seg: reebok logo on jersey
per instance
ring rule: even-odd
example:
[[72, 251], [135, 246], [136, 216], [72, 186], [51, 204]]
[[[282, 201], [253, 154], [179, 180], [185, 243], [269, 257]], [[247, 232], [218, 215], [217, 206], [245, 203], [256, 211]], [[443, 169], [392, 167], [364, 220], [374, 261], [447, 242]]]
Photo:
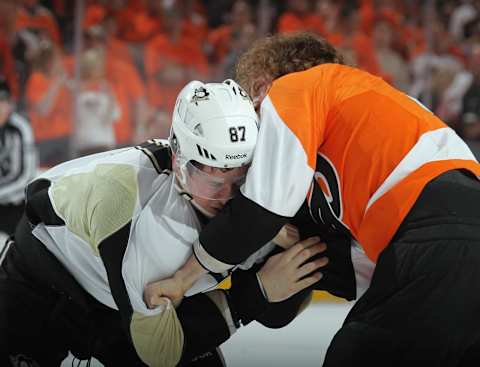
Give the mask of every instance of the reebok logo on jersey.
[[225, 159], [233, 160], [238, 159], [246, 158], [247, 157], [247, 153], [242, 153], [233, 155], [227, 154], [225, 155]]

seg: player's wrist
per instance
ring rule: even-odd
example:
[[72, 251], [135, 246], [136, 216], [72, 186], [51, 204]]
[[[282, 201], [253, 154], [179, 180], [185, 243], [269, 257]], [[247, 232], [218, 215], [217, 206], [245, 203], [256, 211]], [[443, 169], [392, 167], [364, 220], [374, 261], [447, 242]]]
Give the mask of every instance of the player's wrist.
[[268, 295], [265, 288], [263, 284], [262, 278], [259, 270], [257, 273], [256, 271], [256, 276], [258, 285], [261, 292], [265, 299], [265, 300], [269, 301]]
[[182, 268], [181, 268], [174, 274], [174, 278], [183, 292], [184, 293], [193, 286], [196, 281], [203, 275], [207, 273], [207, 270], [200, 264], [196, 258], [192, 255]]
[[229, 297], [232, 303], [231, 309], [233, 309], [238, 318], [241, 320], [242, 325], [246, 325], [264, 313], [270, 303], [264, 294], [261, 288], [261, 284], [258, 279], [257, 272], [253, 269], [249, 270], [237, 270], [232, 273], [231, 279], [232, 285], [229, 291]]

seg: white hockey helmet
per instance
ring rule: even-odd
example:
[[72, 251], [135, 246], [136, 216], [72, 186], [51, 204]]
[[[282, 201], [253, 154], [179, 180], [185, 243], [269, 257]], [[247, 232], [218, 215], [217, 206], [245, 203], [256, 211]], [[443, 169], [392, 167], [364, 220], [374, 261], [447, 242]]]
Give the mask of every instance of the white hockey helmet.
[[[178, 95], [174, 110], [170, 135], [170, 143], [179, 172], [179, 179], [184, 187], [189, 190], [188, 180], [196, 169], [194, 161], [207, 166], [226, 169], [247, 166], [251, 161], [257, 138], [259, 121], [250, 98], [244, 90], [233, 80], [227, 80], [222, 83], [203, 83], [199, 81], [193, 81], [187, 84]], [[218, 180], [216, 176], [213, 181]]]

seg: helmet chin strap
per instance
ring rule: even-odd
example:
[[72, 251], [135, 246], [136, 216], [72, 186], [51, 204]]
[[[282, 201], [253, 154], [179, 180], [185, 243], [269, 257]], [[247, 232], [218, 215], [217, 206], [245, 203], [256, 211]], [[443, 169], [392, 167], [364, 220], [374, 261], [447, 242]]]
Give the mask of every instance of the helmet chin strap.
[[204, 215], [209, 218], [212, 218], [216, 215], [203, 207], [198, 203], [197, 203], [193, 197], [186, 189], [181, 181], [178, 177], [176, 173], [175, 174], [175, 187], [179, 194], [188, 201], [198, 210]]

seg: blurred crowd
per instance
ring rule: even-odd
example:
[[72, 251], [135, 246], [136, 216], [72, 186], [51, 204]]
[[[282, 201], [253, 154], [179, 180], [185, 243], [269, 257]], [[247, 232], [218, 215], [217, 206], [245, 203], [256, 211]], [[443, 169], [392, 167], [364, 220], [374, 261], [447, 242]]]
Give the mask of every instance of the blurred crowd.
[[181, 87], [190, 80], [217, 81], [234, 77], [234, 69], [237, 58], [256, 38], [276, 32], [311, 31], [323, 36], [342, 51], [350, 63], [378, 75], [426, 105], [467, 140], [480, 141], [480, 0], [257, 0], [16, 0], [0, 0], [0, 74], [8, 81], [16, 111], [30, 121], [42, 167], [48, 167], [70, 158], [108, 149], [134, 144], [151, 137], [167, 137], [175, 98]]

